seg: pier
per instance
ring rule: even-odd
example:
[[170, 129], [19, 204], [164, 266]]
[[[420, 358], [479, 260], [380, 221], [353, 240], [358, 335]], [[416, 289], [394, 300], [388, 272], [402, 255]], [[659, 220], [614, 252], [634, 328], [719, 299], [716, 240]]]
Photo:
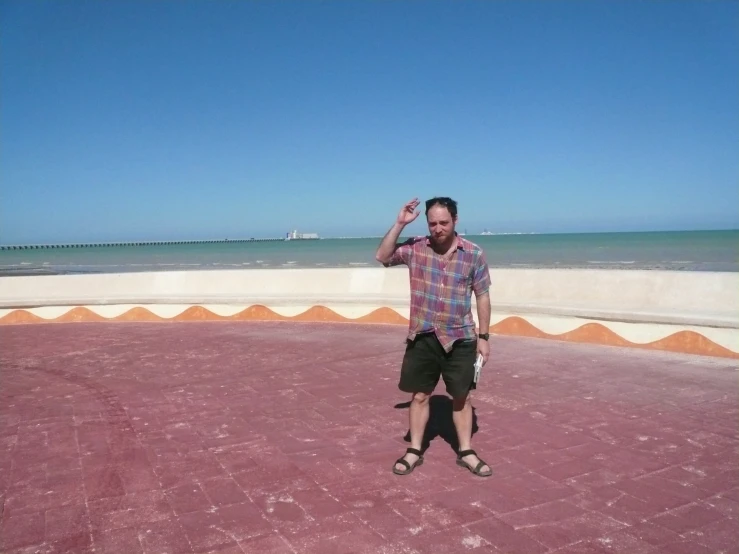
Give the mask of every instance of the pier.
[[213, 240], [193, 240], [171, 241], [137, 241], [115, 242], [79, 243], [55, 244], [39, 244], [17, 245], [0, 245], [0, 251], [20, 250], [55, 249], [70, 249], [93, 248], [142, 246], [158, 246], [181, 245], [205, 244], [241, 243], [264, 242], [285, 242], [285, 238], [280, 237], [278, 238], [260, 238]]

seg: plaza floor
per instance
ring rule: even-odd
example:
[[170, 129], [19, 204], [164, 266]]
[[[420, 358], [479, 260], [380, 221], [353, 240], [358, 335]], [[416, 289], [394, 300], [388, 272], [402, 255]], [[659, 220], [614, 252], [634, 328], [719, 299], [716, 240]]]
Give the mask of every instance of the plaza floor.
[[408, 445], [408, 397], [396, 388], [403, 347], [403, 326], [287, 322], [85, 323], [0, 326], [0, 551], [7, 553], [93, 552], [122, 554], [180, 552], [267, 553], [424, 553], [428, 552], [693, 554], [739, 552], [739, 387], [736, 361], [522, 338], [494, 337], [479, 389], [474, 393], [475, 423], [473, 446], [495, 473], [484, 479], [456, 466], [451, 406], [440, 383], [432, 402], [425, 463], [409, 476], [395, 476], [390, 469]]

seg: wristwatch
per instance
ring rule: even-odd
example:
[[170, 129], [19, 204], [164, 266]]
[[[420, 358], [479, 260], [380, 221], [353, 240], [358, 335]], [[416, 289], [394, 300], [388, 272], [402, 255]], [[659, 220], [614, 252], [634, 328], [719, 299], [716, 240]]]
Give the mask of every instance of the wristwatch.
[[480, 333], [482, 334], [478, 334], [478, 336], [480, 339], [487, 340], [489, 339], [489, 333]]

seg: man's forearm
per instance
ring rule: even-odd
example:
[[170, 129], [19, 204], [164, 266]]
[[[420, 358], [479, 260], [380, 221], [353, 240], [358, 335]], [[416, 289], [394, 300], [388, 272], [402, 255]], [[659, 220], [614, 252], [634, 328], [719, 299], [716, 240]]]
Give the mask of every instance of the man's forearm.
[[487, 292], [476, 297], [476, 302], [479, 327], [479, 333], [483, 334], [489, 332], [490, 319], [491, 315], [491, 307], [489, 294]]
[[392, 257], [396, 247], [397, 242], [405, 226], [396, 222], [388, 231], [382, 240], [377, 250], [376, 255], [377, 262], [385, 263], [389, 262]]

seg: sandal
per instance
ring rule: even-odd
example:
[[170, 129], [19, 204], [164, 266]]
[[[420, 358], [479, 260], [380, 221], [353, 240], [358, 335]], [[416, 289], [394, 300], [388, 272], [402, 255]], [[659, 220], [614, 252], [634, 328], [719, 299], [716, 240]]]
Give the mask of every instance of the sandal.
[[[405, 455], [397, 460], [396, 461], [393, 467], [393, 473], [400, 475], [407, 475], [411, 473], [416, 467], [422, 465], [423, 461], [422, 451], [414, 448], [407, 448], [406, 454], [414, 454], [418, 456], [418, 460], [411, 465], [404, 459]], [[405, 470], [399, 470], [394, 466], [398, 464], [403, 464], [407, 469]]]
[[482, 472], [481, 468], [487, 465], [482, 459], [478, 457], [480, 461], [474, 468], [469, 464], [461, 459], [469, 455], [473, 455], [477, 456], [476, 451], [469, 449], [471, 450], [459, 451], [456, 464], [467, 469], [474, 474], [483, 477], [488, 477], [492, 475], [492, 470], [490, 469], [486, 472]]

